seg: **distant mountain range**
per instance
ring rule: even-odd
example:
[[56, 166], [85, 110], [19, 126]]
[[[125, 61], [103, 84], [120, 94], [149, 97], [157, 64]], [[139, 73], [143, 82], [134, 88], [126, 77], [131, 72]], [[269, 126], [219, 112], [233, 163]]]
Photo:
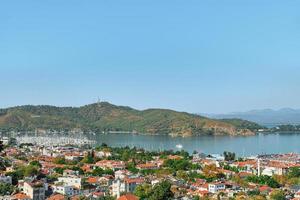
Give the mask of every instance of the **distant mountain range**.
[[246, 112], [238, 112], [226, 114], [202, 114], [205, 116], [217, 119], [223, 119], [240, 118], [240, 119], [252, 121], [265, 126], [274, 126], [282, 124], [300, 124], [300, 109], [282, 108], [284, 109], [276, 110], [269, 109], [257, 110], [253, 110]]
[[133, 132], [149, 134], [164, 134], [188, 136], [189, 135], [252, 135], [256, 129], [261, 127], [255, 123], [243, 120], [218, 120], [187, 113], [164, 109], [149, 109], [140, 111], [129, 107], [113, 105], [107, 102], [102, 102], [78, 107], [58, 107], [45, 105], [37, 106], [30, 105], [13, 107], [4, 109], [0, 109], [0, 131], [21, 130], [78, 130], [100, 132], [109, 132], [113, 131], [126, 132]]

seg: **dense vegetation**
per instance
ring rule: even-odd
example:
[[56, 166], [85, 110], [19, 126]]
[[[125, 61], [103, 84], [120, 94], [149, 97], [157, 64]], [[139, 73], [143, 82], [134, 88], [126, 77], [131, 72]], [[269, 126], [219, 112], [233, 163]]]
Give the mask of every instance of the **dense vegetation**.
[[249, 176], [245, 179], [249, 182], [256, 183], [263, 185], [267, 185], [272, 188], [279, 188], [280, 184], [272, 177], [268, 176]]
[[256, 131], [260, 129], [264, 129], [266, 128], [256, 123], [246, 120], [239, 119], [235, 118], [231, 119], [222, 119], [221, 121], [229, 123], [237, 127], [237, 128], [244, 129], [248, 129], [254, 131]]
[[248, 128], [254, 129], [257, 125], [248, 121], [238, 120], [231, 121], [229, 120], [215, 120], [204, 117], [183, 112], [178, 112], [170, 110], [160, 109], [150, 109], [142, 111], [136, 110], [129, 107], [117, 106], [104, 102], [101, 103], [93, 104], [80, 107], [65, 107], [43, 106], [21, 106], [4, 109], [0, 109], [0, 128], [2, 131], [17, 130], [22, 130], [26, 131], [31, 130], [76, 130], [100, 132], [119, 131], [124, 131], [154, 134], [170, 134], [181, 135], [204, 134], [212, 135], [217, 134], [243, 135], [250, 134], [254, 134]]
[[148, 200], [166, 200], [173, 199], [173, 194], [171, 191], [171, 183], [167, 181], [163, 181], [158, 184], [157, 184], [153, 187], [149, 184], [145, 184], [137, 186], [135, 193], [141, 200], [147, 199]]

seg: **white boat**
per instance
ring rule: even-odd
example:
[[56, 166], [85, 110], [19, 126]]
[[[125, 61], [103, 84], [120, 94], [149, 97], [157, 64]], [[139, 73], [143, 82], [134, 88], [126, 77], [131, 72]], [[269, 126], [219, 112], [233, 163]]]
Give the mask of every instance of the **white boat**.
[[184, 147], [180, 144], [178, 144], [177, 143], [176, 148], [181, 149]]

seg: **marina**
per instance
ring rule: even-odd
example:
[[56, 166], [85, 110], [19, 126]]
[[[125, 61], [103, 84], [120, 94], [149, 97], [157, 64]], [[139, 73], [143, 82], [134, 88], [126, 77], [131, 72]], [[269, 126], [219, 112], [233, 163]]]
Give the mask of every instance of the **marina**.
[[50, 146], [69, 145], [83, 146], [84, 145], [94, 145], [96, 142], [93, 140], [88, 139], [86, 138], [66, 137], [61, 137], [34, 136], [22, 136], [16, 138], [18, 144], [26, 144], [30, 143], [36, 145]]

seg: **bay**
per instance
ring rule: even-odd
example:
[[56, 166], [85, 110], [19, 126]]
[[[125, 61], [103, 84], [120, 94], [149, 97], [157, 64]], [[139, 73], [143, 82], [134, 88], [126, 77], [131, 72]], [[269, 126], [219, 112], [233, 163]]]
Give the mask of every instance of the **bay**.
[[182, 145], [182, 149], [192, 153], [194, 150], [208, 154], [221, 154], [225, 151], [235, 152], [238, 156], [247, 156], [268, 153], [266, 154], [279, 153], [289, 153], [291, 152], [300, 153], [300, 133], [289, 133], [286, 132], [282, 133], [275, 133], [269, 134], [261, 133], [254, 136], [202, 136], [180, 137], [173, 137], [165, 135], [144, 135], [124, 133], [97, 134], [88, 137], [91, 139], [96, 140], [97, 144], [105, 143], [111, 146], [118, 147], [124, 147], [124, 146], [144, 148], [144, 149], [157, 151], [174, 149], [172, 150], [181, 150], [175, 146]]

